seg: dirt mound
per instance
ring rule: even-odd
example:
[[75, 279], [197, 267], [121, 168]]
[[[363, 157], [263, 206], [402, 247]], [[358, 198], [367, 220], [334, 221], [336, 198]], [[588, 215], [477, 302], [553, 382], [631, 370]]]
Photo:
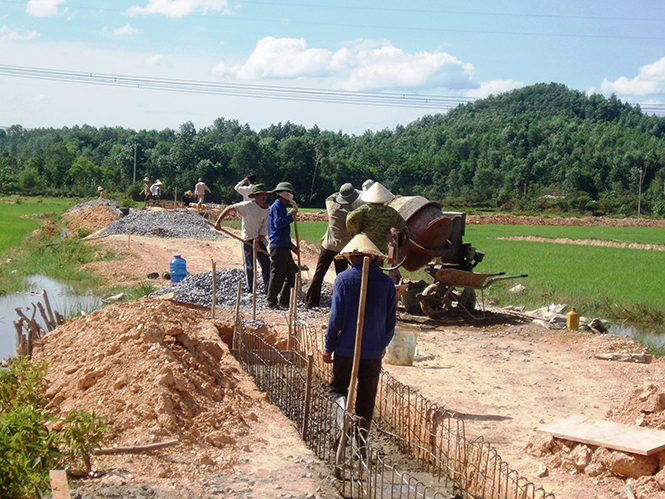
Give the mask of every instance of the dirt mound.
[[[221, 340], [217, 327], [198, 313], [166, 301], [145, 298], [134, 302], [107, 307], [84, 317], [72, 319], [45, 337], [41, 349], [35, 353], [35, 361], [48, 361], [48, 379], [52, 383], [47, 393], [49, 408], [56, 413], [64, 413], [75, 408], [97, 412], [108, 417], [113, 430], [109, 437], [112, 445], [127, 446], [153, 443], [177, 438], [180, 442], [179, 454], [191, 454], [184, 461], [206, 464], [207, 468], [223, 468], [235, 463], [234, 455], [246, 442], [242, 441], [248, 432], [248, 421], [256, 417], [251, 409], [260, 402], [250, 395], [252, 388], [225, 344]], [[162, 463], [161, 468], [148, 470], [156, 476], [167, 476], [185, 473], [190, 467], [183, 469], [175, 463], [166, 468]], [[147, 459], [148, 467], [157, 465]]]
[[606, 417], [609, 420], [625, 424], [634, 425], [661, 430], [665, 429], [665, 389], [654, 384], [649, 384], [634, 390], [630, 397], [622, 404], [609, 410]]
[[122, 217], [114, 210], [106, 204], [95, 204], [83, 209], [68, 212], [64, 214], [64, 218], [68, 220], [67, 229], [71, 232], [75, 232], [80, 228], [91, 229], [93, 232], [104, 228]]
[[604, 217], [590, 217], [570, 218], [556, 217], [550, 218], [538, 216], [522, 216], [506, 214], [492, 214], [490, 215], [467, 215], [466, 220], [468, 224], [485, 224], [508, 225], [533, 225], [576, 226], [605, 226], [628, 227], [665, 227], [665, 220], [636, 219], [632, 218], [615, 219]]
[[[536, 435], [527, 446], [527, 450], [533, 455], [547, 458], [548, 467], [561, 469], [573, 474], [582, 473], [594, 477], [601, 477], [606, 480], [617, 479], [629, 479], [628, 483], [635, 491], [637, 497], [652, 499], [665, 497], [665, 452], [648, 456], [644, 456], [555, 438], [550, 435]], [[608, 420], [629, 425], [635, 425], [660, 430], [665, 429], [665, 389], [653, 384], [649, 384], [636, 389], [623, 403], [610, 409], [606, 416]]]

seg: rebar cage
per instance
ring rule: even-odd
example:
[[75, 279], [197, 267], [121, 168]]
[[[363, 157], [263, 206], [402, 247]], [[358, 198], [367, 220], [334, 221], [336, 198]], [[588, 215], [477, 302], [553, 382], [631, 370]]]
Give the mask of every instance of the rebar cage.
[[[257, 385], [300, 429], [302, 439], [319, 457], [334, 466], [335, 474], [341, 481], [340, 491], [344, 497], [362, 498], [429, 499], [555, 499], [554, 495], [535, 485], [510, 467], [490, 444], [480, 439], [468, 440], [465, 433], [464, 422], [454, 413], [429, 401], [411, 388], [399, 382], [384, 371], [381, 376], [371, 431], [391, 443], [391, 451], [374, 447], [371, 440], [364, 442], [357, 417], [347, 412], [328, 396], [329, 365], [322, 362], [323, 332], [291, 315], [287, 318], [289, 333], [287, 350], [280, 350], [249, 329], [241, 315], [237, 312], [235, 324], [232, 352], [254, 379]], [[341, 439], [344, 417], [348, 426], [347, 436]], [[337, 452], [340, 441], [348, 440], [341, 452]]]

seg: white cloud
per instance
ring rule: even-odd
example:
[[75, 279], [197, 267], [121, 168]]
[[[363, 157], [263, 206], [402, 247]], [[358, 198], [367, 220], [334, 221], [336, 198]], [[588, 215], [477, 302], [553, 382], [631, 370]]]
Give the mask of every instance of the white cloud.
[[241, 80], [250, 80], [264, 78], [328, 78], [330, 86], [351, 90], [385, 89], [390, 88], [431, 88], [466, 89], [476, 86], [473, 82], [474, 67], [445, 52], [421, 52], [409, 54], [386, 41], [357, 40], [333, 53], [327, 49], [309, 48], [304, 39], [266, 37], [258, 41], [255, 49], [245, 63], [230, 66], [222, 62], [213, 67], [213, 72], [223, 75], [229, 75]]
[[639, 75], [632, 79], [622, 76], [613, 82], [605, 78], [601, 85], [601, 89], [606, 92], [615, 92], [620, 94], [635, 95], [646, 95], [654, 93], [661, 93], [665, 91], [665, 56], [659, 60], [653, 63], [641, 67]]
[[26, 9], [27, 14], [36, 17], [51, 17], [59, 15], [58, 6], [64, 4], [66, 0], [29, 0]]
[[161, 54], [154, 54], [147, 59], [147, 62], [149, 66], [160, 66], [163, 59], [163, 55]]
[[645, 95], [653, 93], [657, 91], [659, 87], [659, 82], [655, 81], [644, 81], [639, 76], [631, 80], [625, 77], [621, 77], [611, 83], [606, 77], [601, 84], [601, 90], [605, 92], [615, 92], [620, 94], [639, 95]]
[[106, 26], [101, 30], [105, 33], [111, 33], [117, 36], [124, 36], [137, 34], [140, 30], [136, 28], [131, 27], [130, 23], [125, 25], [125, 26], [118, 28], [111, 29]]
[[34, 30], [29, 31], [25, 31], [21, 33], [7, 26], [3, 25], [0, 29], [0, 41], [25, 41], [33, 39], [39, 36], [38, 32]]
[[227, 0], [150, 0], [145, 8], [137, 5], [129, 8], [125, 14], [130, 16], [141, 15], [161, 14], [171, 18], [180, 18], [201, 10], [206, 14], [209, 10], [214, 11], [222, 11], [227, 14], [231, 13], [229, 9]]
[[467, 97], [484, 98], [490, 95], [495, 95], [524, 86], [524, 83], [520, 81], [508, 80], [493, 80], [480, 83], [480, 88], [467, 91]]

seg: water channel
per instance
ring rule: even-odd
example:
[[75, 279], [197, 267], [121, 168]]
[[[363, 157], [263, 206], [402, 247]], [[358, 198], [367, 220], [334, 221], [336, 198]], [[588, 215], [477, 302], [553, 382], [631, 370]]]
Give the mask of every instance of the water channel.
[[[46, 291], [52, 308], [65, 316], [73, 312], [77, 312], [81, 310], [90, 311], [101, 307], [101, 300], [90, 292], [82, 293], [78, 292], [71, 286], [42, 275], [34, 275], [27, 279], [27, 290], [22, 292], [10, 294], [0, 297], [0, 360], [8, 358], [15, 355], [16, 345], [16, 330], [13, 322], [19, 320], [15, 309], [21, 307], [23, 312], [29, 319], [33, 316], [33, 306], [39, 302], [43, 304], [42, 291]], [[35, 320], [45, 329], [41, 316], [38, 311], [35, 316]]]

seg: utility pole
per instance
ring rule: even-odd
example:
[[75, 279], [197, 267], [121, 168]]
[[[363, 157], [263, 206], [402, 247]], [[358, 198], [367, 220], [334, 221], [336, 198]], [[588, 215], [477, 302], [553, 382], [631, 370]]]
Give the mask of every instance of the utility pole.
[[643, 178], [643, 169], [644, 168], [640, 167], [639, 171], [639, 175], [638, 196], [638, 219], [640, 218], [641, 214], [641, 194]]
[[137, 182], [136, 181], [136, 166], [137, 148], [137, 144], [135, 141], [134, 148], [134, 158], [133, 177], [133, 183]]

